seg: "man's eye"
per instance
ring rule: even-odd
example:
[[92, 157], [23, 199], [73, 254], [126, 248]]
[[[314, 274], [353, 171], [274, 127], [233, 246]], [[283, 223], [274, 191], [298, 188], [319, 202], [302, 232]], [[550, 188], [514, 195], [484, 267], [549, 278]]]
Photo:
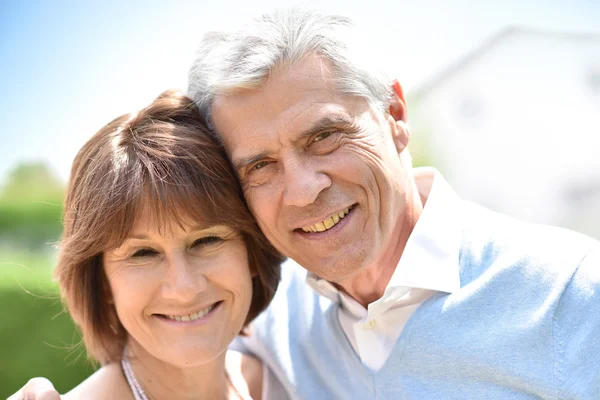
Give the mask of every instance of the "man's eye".
[[253, 170], [257, 170], [261, 169], [267, 165], [268, 165], [268, 162], [266, 161], [262, 161], [256, 164], [252, 167]]
[[332, 135], [335, 132], [331, 131], [326, 131], [328, 132], [324, 132], [317, 135], [315, 137], [313, 140], [313, 142], [317, 142], [325, 139]]
[[202, 238], [201, 238], [194, 241], [191, 247], [193, 248], [197, 247], [201, 247], [207, 245], [216, 244], [221, 242], [222, 240], [223, 239], [217, 236], [207, 236]]
[[136, 251], [132, 256], [133, 258], [137, 258], [150, 257], [154, 256], [158, 254], [158, 252], [152, 249], [147, 248], [143, 248]]

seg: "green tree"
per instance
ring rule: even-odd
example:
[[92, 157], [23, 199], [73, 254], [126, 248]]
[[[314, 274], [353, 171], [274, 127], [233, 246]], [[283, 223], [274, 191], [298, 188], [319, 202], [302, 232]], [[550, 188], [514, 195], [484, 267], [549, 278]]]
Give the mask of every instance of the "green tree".
[[8, 174], [6, 182], [0, 190], [0, 244], [14, 244], [32, 248], [40, 249], [59, 238], [61, 230], [62, 205], [64, 193], [64, 185], [44, 162], [30, 162], [17, 164]]
[[6, 182], [0, 191], [0, 202], [5, 204], [11, 202], [19, 204], [26, 202], [54, 202], [60, 205], [62, 202], [64, 191], [64, 185], [55, 175], [49, 167], [44, 162], [24, 162], [16, 165], [13, 169], [9, 171]]

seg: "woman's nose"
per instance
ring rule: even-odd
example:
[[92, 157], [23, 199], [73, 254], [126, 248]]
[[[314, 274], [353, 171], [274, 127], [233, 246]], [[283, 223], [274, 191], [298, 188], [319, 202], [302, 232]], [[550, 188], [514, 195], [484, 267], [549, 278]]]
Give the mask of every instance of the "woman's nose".
[[182, 302], [188, 302], [194, 299], [200, 293], [206, 290], [208, 286], [208, 282], [207, 278], [203, 272], [202, 266], [195, 263], [191, 262], [190, 257], [183, 253], [180, 253], [167, 256], [166, 264], [166, 268], [163, 286], [163, 297]]

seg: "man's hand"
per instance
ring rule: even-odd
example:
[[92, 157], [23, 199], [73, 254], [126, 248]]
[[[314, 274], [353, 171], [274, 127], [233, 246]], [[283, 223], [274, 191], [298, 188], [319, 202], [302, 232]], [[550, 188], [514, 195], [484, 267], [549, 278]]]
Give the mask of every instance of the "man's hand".
[[51, 382], [47, 378], [33, 378], [27, 382], [27, 384], [17, 392], [6, 400], [60, 400], [60, 396]]

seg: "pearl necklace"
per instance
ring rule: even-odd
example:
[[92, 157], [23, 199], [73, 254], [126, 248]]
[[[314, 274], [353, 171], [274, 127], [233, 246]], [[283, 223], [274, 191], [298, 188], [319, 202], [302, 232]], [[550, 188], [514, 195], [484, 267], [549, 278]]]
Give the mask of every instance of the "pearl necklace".
[[135, 376], [132, 369], [131, 365], [128, 359], [123, 355], [121, 362], [122, 368], [126, 377], [127, 381], [135, 399], [136, 400], [149, 400], [138, 381]]

